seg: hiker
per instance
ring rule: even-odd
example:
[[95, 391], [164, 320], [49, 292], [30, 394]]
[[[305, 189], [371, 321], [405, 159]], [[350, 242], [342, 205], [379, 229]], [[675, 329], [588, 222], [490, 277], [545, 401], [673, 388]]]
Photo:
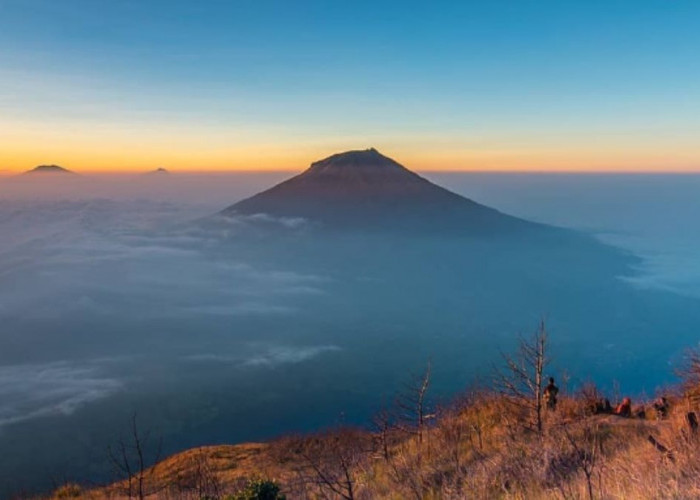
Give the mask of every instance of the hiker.
[[626, 417], [631, 417], [632, 413], [631, 400], [629, 397], [625, 397], [619, 405], [615, 408], [614, 414], [619, 416]]
[[555, 385], [553, 377], [549, 377], [549, 384], [545, 387], [544, 392], [545, 403], [547, 409], [553, 411], [556, 409], [557, 399], [557, 395], [559, 391], [558, 387]]
[[656, 412], [657, 418], [662, 419], [667, 418], [670, 405], [666, 397], [662, 396], [657, 398], [653, 405]]

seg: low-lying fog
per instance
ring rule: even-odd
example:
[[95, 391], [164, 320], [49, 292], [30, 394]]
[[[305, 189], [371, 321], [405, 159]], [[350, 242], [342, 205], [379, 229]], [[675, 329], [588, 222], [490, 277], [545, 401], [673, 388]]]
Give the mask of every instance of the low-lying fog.
[[[612, 277], [635, 294], [634, 308], [667, 307], [668, 313], [649, 318], [623, 317], [614, 325], [596, 322], [595, 289], [589, 303], [551, 303], [523, 314], [516, 295], [491, 297], [482, 315], [461, 311], [459, 302], [479, 293], [464, 282], [453, 290], [445, 283], [445, 301], [454, 300], [447, 316], [428, 304], [423, 311], [406, 305], [402, 289], [386, 283], [374, 290], [372, 270], [354, 277], [354, 285], [343, 288], [344, 276], [327, 267], [294, 269], [284, 260], [264, 262], [221, 242], [246, 237], [243, 229], [262, 224], [303, 232], [304, 220], [242, 217], [214, 230], [197, 229], [198, 221], [289, 176], [285, 173], [206, 175], [0, 177], [0, 448], [0, 495], [46, 488], [69, 479], [110, 480], [106, 449], [125, 431], [134, 412], [143, 427], [157, 429], [167, 453], [200, 444], [270, 438], [284, 432], [307, 430], [341, 421], [362, 423], [430, 358], [435, 367], [434, 398], [447, 398], [479, 377], [487, 381], [500, 350], [511, 349], [517, 334], [531, 332], [542, 315], [550, 320], [554, 362], [552, 375], [568, 374], [571, 386], [591, 378], [607, 387], [619, 380], [622, 392], [650, 394], [673, 378], [671, 363], [698, 341], [696, 316], [676, 316], [676, 311], [696, 310], [700, 296], [700, 230], [700, 175], [427, 174], [429, 179], [477, 201], [524, 218], [587, 231], [642, 258], [633, 276]], [[557, 317], [565, 309], [587, 318], [585, 343], [581, 334], [573, 341], [576, 315]], [[566, 290], [567, 276], [554, 285]]]

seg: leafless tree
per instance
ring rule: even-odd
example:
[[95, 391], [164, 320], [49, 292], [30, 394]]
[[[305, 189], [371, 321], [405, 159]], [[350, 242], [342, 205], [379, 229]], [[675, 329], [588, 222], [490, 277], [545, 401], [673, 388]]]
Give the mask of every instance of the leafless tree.
[[178, 480], [178, 488], [181, 493], [189, 493], [193, 494], [195, 498], [200, 499], [204, 498], [217, 499], [222, 497], [222, 486], [209, 457], [205, 450], [199, 448], [194, 454], [192, 467], [187, 470], [187, 474]]
[[400, 424], [404, 430], [409, 430], [415, 433], [418, 437], [419, 443], [422, 443], [425, 428], [428, 420], [434, 418], [433, 414], [429, 413], [429, 408], [427, 398], [427, 394], [430, 386], [431, 374], [431, 364], [429, 361], [426, 368], [422, 374], [413, 377], [413, 380], [405, 386], [404, 390], [398, 397], [397, 404], [400, 414], [399, 416]]
[[329, 498], [337, 497], [346, 500], [354, 500], [357, 496], [357, 475], [367, 455], [371, 450], [371, 442], [367, 432], [348, 428], [341, 428], [320, 434], [310, 438], [305, 438], [299, 447], [299, 452], [308, 468], [305, 482], [315, 485], [324, 497]]
[[372, 420], [373, 426], [376, 432], [378, 442], [382, 457], [385, 461], [389, 461], [390, 457], [390, 449], [391, 436], [394, 430], [395, 422], [394, 416], [391, 410], [384, 406], [377, 413]]
[[128, 438], [120, 438], [115, 446], [108, 446], [108, 456], [116, 471], [119, 475], [124, 476], [127, 485], [126, 492], [129, 498], [135, 497], [141, 500], [148, 494], [153, 493], [147, 490], [146, 480], [148, 476], [153, 474], [155, 467], [161, 456], [162, 442], [159, 438], [155, 444], [154, 451], [149, 461], [149, 450], [153, 444], [150, 431], [142, 433], [138, 429], [136, 413], [131, 418], [130, 432]]
[[507, 401], [530, 414], [530, 420], [529, 425], [534, 427], [539, 433], [543, 429], [543, 374], [548, 363], [547, 352], [547, 334], [544, 321], [541, 321], [539, 328], [530, 339], [521, 338], [517, 352], [514, 356], [503, 354], [506, 368], [497, 373], [495, 385]]
[[466, 419], [460, 417], [459, 413], [451, 409], [440, 416], [440, 423], [437, 429], [439, 440], [438, 444], [441, 449], [441, 453], [449, 457], [452, 463], [452, 467], [455, 473], [461, 473], [463, 464], [462, 465], [463, 445], [465, 441], [471, 443], [471, 435], [472, 429], [469, 423]]
[[600, 438], [600, 432], [597, 426], [585, 426], [583, 433], [577, 440], [570, 432], [565, 431], [566, 438], [574, 450], [578, 467], [583, 473], [586, 480], [587, 489], [589, 500], [594, 500], [593, 483], [593, 474], [596, 468], [602, 445]]
[[468, 437], [473, 449], [483, 453], [484, 447], [484, 431], [490, 420], [489, 416], [484, 414], [484, 410], [493, 396], [492, 390], [482, 386], [477, 382], [460, 396], [456, 401], [455, 410], [463, 421], [467, 423], [468, 427]]

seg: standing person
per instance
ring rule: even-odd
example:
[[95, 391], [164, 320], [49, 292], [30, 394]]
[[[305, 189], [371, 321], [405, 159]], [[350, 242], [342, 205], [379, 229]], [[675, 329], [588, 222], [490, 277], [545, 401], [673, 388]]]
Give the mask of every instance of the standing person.
[[558, 387], [555, 385], [553, 377], [549, 377], [549, 384], [545, 387], [544, 392], [545, 403], [547, 409], [553, 411], [556, 409], [557, 399], [557, 395], [559, 391]]

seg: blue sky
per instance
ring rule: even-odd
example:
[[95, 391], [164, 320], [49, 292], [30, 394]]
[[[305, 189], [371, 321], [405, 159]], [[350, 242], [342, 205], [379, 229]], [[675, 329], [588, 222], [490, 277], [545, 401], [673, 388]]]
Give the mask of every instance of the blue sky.
[[181, 168], [278, 168], [334, 150], [373, 145], [417, 162], [419, 168], [608, 169], [700, 169], [700, 147], [694, 145], [700, 128], [700, 1], [647, 1], [333, 2], [207, 1], [0, 0], [0, 130], [14, 146], [0, 158], [5, 169], [19, 169], [45, 155], [95, 169], [143, 168], [161, 159]]

